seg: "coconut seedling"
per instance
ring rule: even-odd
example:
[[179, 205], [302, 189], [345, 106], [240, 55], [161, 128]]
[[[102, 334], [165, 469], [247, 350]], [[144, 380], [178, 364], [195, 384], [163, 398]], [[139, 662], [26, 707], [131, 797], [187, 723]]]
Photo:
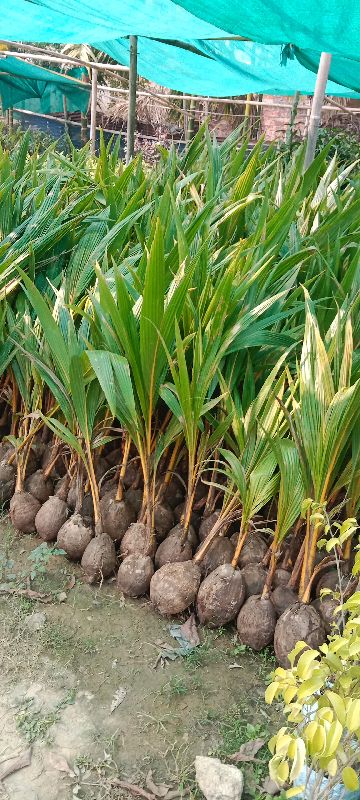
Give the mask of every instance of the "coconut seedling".
[[120, 269], [114, 269], [116, 295], [115, 299], [105, 278], [98, 272], [98, 293], [92, 295], [94, 315], [93, 343], [99, 345], [88, 351], [88, 357], [104, 393], [112, 414], [120, 420], [121, 424], [135, 446], [139, 455], [144, 485], [143, 505], [139, 520], [146, 525], [149, 537], [155, 533], [154, 519], [156, 510], [160, 514], [159, 508], [155, 509], [156, 471], [162, 454], [180, 433], [180, 426], [177, 420], [172, 419], [164, 432], [154, 441], [154, 426], [159, 397], [159, 390], [168, 368], [164, 344], [171, 353], [173, 347], [175, 318], [181, 316], [190, 283], [193, 267], [181, 268], [175, 278], [169, 281], [168, 269], [163, 248], [163, 232], [159, 220], [153, 230], [150, 250], [144, 263], [144, 275], [142, 284], [136, 283], [137, 292], [141, 287], [141, 293], [134, 302], [134, 288], [130, 289]]
[[[336, 344], [333, 338], [327, 351], [320, 333], [313, 306], [308, 294], [305, 289], [305, 307], [306, 315], [304, 339], [298, 371], [298, 397], [293, 395], [291, 419], [291, 429], [294, 441], [298, 449], [306, 496], [316, 504], [327, 506], [334, 487], [348, 462], [352, 435], [357, 422], [360, 396], [360, 378], [353, 382], [351, 378], [352, 370], [353, 340], [351, 319], [349, 315], [344, 323], [344, 343], [342, 351], [335, 360]], [[306, 530], [299, 593], [302, 602], [309, 602], [317, 552], [317, 542], [321, 535], [321, 526], [311, 512], [310, 503], [306, 515]], [[337, 371], [335, 362], [342, 364]]]
[[[115, 567], [116, 561], [114, 543], [103, 530], [101, 516], [99, 491], [94, 466], [94, 450], [109, 440], [102, 428], [106, 411], [103, 394], [89, 367], [85, 350], [84, 329], [76, 331], [72, 315], [61, 303], [60, 295], [54, 311], [59, 313], [59, 325], [43, 297], [28, 277], [22, 273], [26, 293], [37, 315], [43, 331], [46, 344], [38, 354], [30, 348], [29, 355], [43, 379], [48, 385], [62, 413], [62, 419], [41, 414], [44, 423], [70, 448], [75, 457], [80, 485], [83, 468], [89, 484], [93, 503], [96, 544], [92, 544], [91, 557], [85, 558], [84, 568], [91, 578], [110, 575]], [[81, 557], [92, 539], [92, 532], [77, 513], [59, 529], [58, 539], [63, 549], [72, 557]]]

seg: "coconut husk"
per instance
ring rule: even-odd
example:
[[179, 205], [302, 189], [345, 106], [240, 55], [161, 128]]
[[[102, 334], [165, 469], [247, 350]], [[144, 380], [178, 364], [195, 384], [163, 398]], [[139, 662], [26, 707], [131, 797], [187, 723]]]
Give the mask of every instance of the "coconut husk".
[[84, 520], [89, 526], [93, 525], [94, 521], [94, 510], [93, 499], [90, 492], [84, 495], [82, 502], [81, 509], [80, 513]]
[[164, 540], [166, 536], [173, 527], [174, 525], [174, 515], [172, 510], [169, 506], [164, 503], [156, 503], [154, 507], [154, 524], [156, 535], [157, 541], [160, 542]]
[[290, 665], [288, 657], [298, 641], [303, 641], [310, 647], [316, 649], [325, 642], [326, 638], [325, 628], [319, 614], [314, 607], [299, 602], [285, 611], [277, 621], [274, 638], [274, 647], [276, 656], [279, 664], [287, 669]]
[[217, 627], [225, 625], [232, 621], [237, 615], [245, 599], [245, 585], [240, 571], [232, 567], [230, 563], [226, 563], [218, 566], [211, 574], [207, 576], [200, 586], [197, 598], [197, 612], [200, 622], [211, 627]]
[[246, 591], [246, 597], [249, 597], [253, 595], [261, 595], [265, 585], [267, 574], [265, 569], [259, 564], [253, 563], [248, 563], [241, 571]]
[[220, 511], [216, 510], [211, 514], [209, 516], [202, 519], [199, 529], [198, 534], [200, 542], [203, 542], [207, 537], [213, 528], [215, 524], [218, 520], [220, 515]]
[[115, 541], [120, 541], [131, 524], [135, 522], [136, 518], [136, 514], [132, 505], [125, 500], [120, 501], [116, 500], [116, 487], [101, 498], [100, 505], [102, 522], [104, 531]]
[[155, 557], [155, 565], [157, 570], [166, 564], [191, 560], [193, 551], [189, 541], [185, 541], [184, 545], [181, 542], [181, 528], [178, 530], [174, 529], [160, 545], [157, 549]]
[[[250, 563], [260, 563], [268, 551], [268, 546], [260, 534], [255, 531], [250, 531], [247, 537], [242, 548], [239, 560], [239, 565], [241, 569]], [[236, 535], [231, 538], [234, 543]]]
[[150, 584], [151, 579], [154, 573], [154, 567], [152, 559], [148, 556], [137, 555], [133, 554], [126, 557], [119, 568], [117, 576], [117, 588], [126, 595], [132, 597], [137, 597], [145, 595], [149, 592]]
[[185, 610], [194, 602], [200, 583], [201, 575], [199, 567], [192, 561], [185, 562], [166, 564], [156, 572], [151, 580], [150, 587], [150, 598], [153, 604], [160, 613], [165, 616], [178, 614]]
[[280, 586], [287, 586], [291, 577], [291, 573], [283, 568], [280, 567], [275, 570], [272, 582], [272, 585], [274, 589]]
[[126, 501], [133, 507], [136, 515], [138, 515], [142, 509], [143, 497], [143, 489], [138, 489], [131, 488], [126, 491], [125, 496]]
[[66, 521], [69, 511], [67, 504], [57, 496], [51, 496], [41, 507], [37, 513], [35, 519], [35, 527], [38, 534], [43, 540], [48, 542], [56, 540], [58, 533], [60, 529]]
[[165, 489], [164, 499], [167, 505], [174, 511], [177, 506], [183, 502], [184, 494], [184, 490], [177, 479], [172, 479]]
[[121, 540], [120, 549], [120, 553], [123, 558], [133, 554], [154, 557], [156, 548], [156, 543], [153, 537], [149, 533], [148, 528], [142, 523], [136, 522], [131, 524]]
[[73, 510], [75, 509], [77, 501], [77, 489], [76, 480], [75, 480], [71, 482], [68, 492], [66, 502], [70, 509]]
[[101, 534], [94, 537], [87, 546], [81, 560], [81, 565], [85, 573], [87, 581], [90, 583], [101, 580], [110, 576], [115, 571], [116, 565], [116, 555], [114, 541], [106, 534]]
[[14, 493], [16, 481], [16, 471], [14, 465], [9, 465], [4, 461], [0, 463], [0, 505], [2, 505], [10, 500]]
[[126, 488], [130, 488], [133, 484], [137, 485], [139, 478], [139, 465], [138, 461], [131, 461], [126, 465], [125, 473], [122, 479], [123, 484]]
[[57, 538], [58, 547], [65, 551], [70, 559], [75, 560], [81, 559], [85, 550], [92, 539], [94, 535], [92, 528], [86, 525], [80, 514], [74, 514], [66, 521], [60, 529]]
[[35, 518], [41, 506], [38, 500], [31, 494], [25, 491], [15, 492], [15, 493], [11, 499], [10, 504], [10, 519], [15, 528], [23, 533], [31, 533], [35, 531]]
[[330, 596], [324, 596], [322, 599], [318, 598], [313, 601], [311, 605], [316, 609], [320, 616], [326, 632], [329, 635], [338, 632], [342, 622], [340, 606], [340, 601]]
[[42, 470], [38, 470], [28, 477], [25, 482], [25, 490], [33, 495], [41, 504], [45, 503], [53, 492], [53, 483], [51, 478], [46, 478]]
[[273, 640], [276, 623], [276, 613], [273, 605], [269, 598], [263, 598], [259, 595], [255, 595], [248, 598], [240, 610], [237, 620], [237, 629], [241, 642], [255, 650], [259, 651], [271, 644]]
[[[177, 505], [174, 509], [174, 518], [177, 523], [181, 523], [183, 517], [185, 506], [185, 502], [181, 502], [181, 503]], [[201, 520], [200, 515], [193, 511], [192, 510], [190, 518], [190, 523], [196, 532], [199, 530]]]
[[[235, 549], [233, 543], [228, 538], [218, 537], [211, 545], [200, 563], [200, 567], [203, 577], [205, 577], [222, 565], [231, 563], [234, 556]], [[201, 543], [198, 549], [202, 547]]]
[[291, 607], [298, 602], [298, 597], [296, 593], [289, 587], [280, 585], [275, 588], [271, 593], [270, 598], [274, 606], [277, 616], [280, 617], [284, 612], [286, 610]]
[[[195, 550], [198, 545], [198, 538], [196, 533], [191, 523], [187, 532], [186, 541], [188, 541], [193, 551]], [[169, 535], [176, 534], [180, 537], [182, 537], [184, 532], [183, 525], [180, 523], [178, 523], [170, 530]]]

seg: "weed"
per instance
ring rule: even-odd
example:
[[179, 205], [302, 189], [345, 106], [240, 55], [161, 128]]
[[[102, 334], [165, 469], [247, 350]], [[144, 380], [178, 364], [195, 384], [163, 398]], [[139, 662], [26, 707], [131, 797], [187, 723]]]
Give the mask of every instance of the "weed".
[[31, 563], [31, 567], [29, 577], [31, 581], [43, 578], [46, 572], [49, 561], [53, 556], [66, 555], [65, 551], [56, 547], [56, 545], [50, 547], [45, 541], [29, 553], [28, 559]]
[[75, 636], [73, 630], [63, 623], [51, 622], [47, 622], [44, 628], [42, 636], [42, 643], [45, 648], [57, 654], [62, 654], [66, 651], [73, 648], [75, 643]]
[[172, 676], [169, 682], [165, 684], [162, 688], [162, 693], [166, 694], [170, 697], [182, 696], [188, 693], [189, 689], [188, 685], [180, 678], [176, 676]]
[[[270, 734], [268, 729], [263, 724], [259, 723], [254, 724], [248, 721], [251, 716], [251, 709], [245, 705], [234, 707], [221, 719], [219, 729], [221, 739], [221, 743], [213, 754], [221, 759], [225, 759], [240, 749], [241, 745], [258, 738], [264, 739], [266, 744]], [[257, 754], [254, 762], [240, 764], [244, 770], [246, 779], [247, 793], [250, 797], [255, 798], [259, 797], [256, 787], [259, 786], [268, 773], [268, 751], [265, 743]]]
[[58, 702], [53, 709], [45, 712], [33, 709], [33, 698], [25, 699], [21, 704], [20, 709], [15, 718], [17, 727], [19, 731], [30, 744], [38, 740], [51, 741], [51, 737], [49, 737], [49, 730], [55, 723], [59, 721], [61, 712], [65, 707], [74, 703], [75, 699], [75, 690], [70, 690], [61, 701]]

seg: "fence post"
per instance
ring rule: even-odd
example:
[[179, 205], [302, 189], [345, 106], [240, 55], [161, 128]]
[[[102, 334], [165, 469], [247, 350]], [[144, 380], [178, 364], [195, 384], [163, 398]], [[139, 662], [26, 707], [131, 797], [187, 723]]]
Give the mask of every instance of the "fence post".
[[91, 109], [90, 132], [90, 143], [91, 153], [95, 155], [96, 143], [96, 119], [97, 97], [97, 69], [92, 68], [92, 74], [91, 97]]
[[136, 125], [136, 102], [137, 80], [137, 36], [130, 36], [130, 60], [129, 83], [128, 119], [127, 120], [127, 136], [126, 163], [128, 164], [134, 156], [135, 133]]
[[314, 159], [316, 147], [318, 132], [321, 119], [322, 108], [324, 101], [327, 83], [332, 57], [330, 53], [322, 52], [320, 59], [314, 92], [311, 108], [309, 126], [307, 136], [307, 144], [304, 163], [304, 170], [305, 172]]

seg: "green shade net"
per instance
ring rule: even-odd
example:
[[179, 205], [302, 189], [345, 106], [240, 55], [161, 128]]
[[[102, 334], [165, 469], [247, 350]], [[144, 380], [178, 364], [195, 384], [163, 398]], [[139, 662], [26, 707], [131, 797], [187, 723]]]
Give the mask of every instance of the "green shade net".
[[[313, 94], [316, 78], [312, 71], [304, 67], [294, 58], [288, 58], [285, 67], [282, 61], [282, 51], [279, 45], [260, 45], [252, 42], [191, 40], [182, 47], [170, 42], [161, 42], [143, 37], [138, 37], [138, 68], [139, 74], [157, 83], [182, 92], [207, 96], [239, 96], [249, 93], [265, 93], [271, 95], [290, 95], [298, 91], [304, 94]], [[97, 46], [122, 64], [129, 65], [129, 39], [114, 40], [98, 42]], [[356, 92], [329, 81], [327, 88], [328, 94], [357, 98]], [[190, 45], [194, 50], [185, 49]]]
[[[322, 50], [333, 53], [331, 76], [340, 89], [329, 83], [328, 93], [349, 96], [360, 87], [358, 51], [360, 39], [360, 0], [247, 0], [153, 0], [108, 0], [107, 4], [94, 0], [12, 0], [0, 0], [2, 38], [22, 41], [102, 43], [107, 52], [118, 53], [115, 57], [128, 64], [128, 42], [121, 39], [132, 34], [140, 38], [139, 73], [159, 83], [181, 91], [219, 96], [239, 95], [251, 92], [265, 92], [271, 94], [290, 94], [297, 89], [310, 95], [314, 88], [314, 78], [310, 76]], [[295, 46], [298, 61], [281, 68], [279, 52], [268, 48], [289, 44]], [[230, 35], [252, 40], [261, 48], [250, 53], [239, 46], [251, 42], [223, 41]], [[178, 39], [197, 49], [196, 53], [177, 48]]]
[[79, 110], [85, 113], [89, 105], [90, 86], [75, 79], [20, 60], [13, 57], [2, 57], [0, 61], [0, 96], [3, 110], [13, 107], [25, 108], [45, 114], [63, 112], [63, 97], [66, 97], [67, 107], [69, 111]]

